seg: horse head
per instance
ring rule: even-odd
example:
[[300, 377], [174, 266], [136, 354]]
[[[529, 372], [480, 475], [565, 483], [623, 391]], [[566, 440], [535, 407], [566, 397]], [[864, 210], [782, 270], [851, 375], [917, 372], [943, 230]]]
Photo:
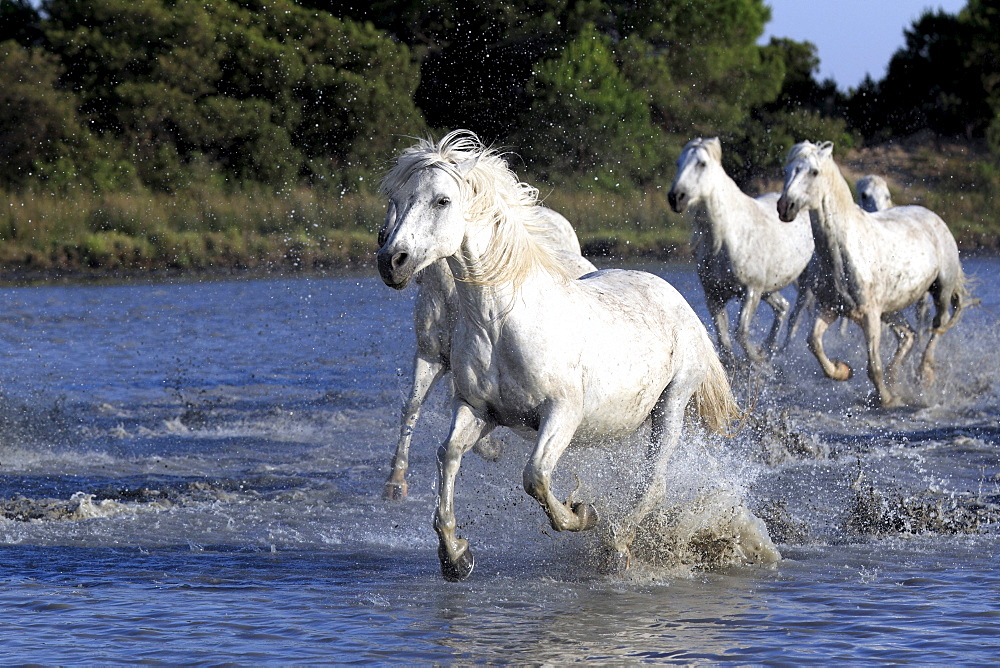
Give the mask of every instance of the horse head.
[[795, 145], [790, 150], [786, 161], [784, 186], [777, 204], [779, 218], [784, 222], [792, 222], [801, 211], [816, 208], [822, 188], [816, 187], [825, 166], [832, 163], [831, 159], [833, 148], [833, 142], [824, 142], [819, 145], [806, 141]]
[[865, 211], [872, 212], [883, 210], [892, 207], [891, 195], [886, 181], [883, 177], [876, 175], [867, 175], [858, 180], [856, 184], [858, 203]]
[[707, 139], [697, 138], [685, 145], [677, 162], [677, 173], [668, 194], [668, 201], [672, 210], [677, 213], [683, 213], [685, 209], [698, 203], [702, 196], [702, 181], [713, 176], [715, 167], [721, 168], [721, 143], [717, 137]]
[[422, 140], [403, 152], [380, 186], [381, 191], [389, 200], [386, 218], [379, 233], [380, 248], [376, 257], [380, 276], [389, 287], [404, 289], [415, 274], [435, 261], [458, 253], [463, 239], [468, 221], [465, 210], [474, 187], [466, 181], [477, 164], [483, 148], [473, 134], [456, 130], [435, 143], [430, 140]]

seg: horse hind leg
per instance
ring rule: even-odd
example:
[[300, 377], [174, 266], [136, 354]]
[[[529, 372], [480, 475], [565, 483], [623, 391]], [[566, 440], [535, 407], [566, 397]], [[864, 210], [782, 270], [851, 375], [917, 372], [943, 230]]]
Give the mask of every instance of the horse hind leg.
[[919, 377], [923, 387], [928, 387], [934, 383], [934, 354], [939, 337], [958, 322], [964, 310], [967, 306], [969, 297], [964, 277], [960, 274], [958, 280], [950, 289], [946, 289], [938, 283], [932, 284], [930, 291], [935, 307], [935, 311], [927, 344], [924, 351], [919, 370]]
[[695, 384], [676, 377], [664, 391], [651, 414], [650, 438], [644, 470], [644, 478], [631, 510], [612, 533], [612, 550], [607, 570], [614, 572], [622, 572], [628, 568], [631, 560], [631, 546], [640, 523], [666, 495], [665, 484], [668, 463], [679, 443], [683, 424], [685, 407], [693, 394]]
[[815, 302], [815, 297], [812, 289], [807, 286], [804, 280], [800, 279], [797, 283], [797, 292], [795, 301], [788, 319], [788, 325], [784, 342], [780, 348], [783, 350], [787, 349], [798, 330], [800, 325], [802, 312], [813, 306]]

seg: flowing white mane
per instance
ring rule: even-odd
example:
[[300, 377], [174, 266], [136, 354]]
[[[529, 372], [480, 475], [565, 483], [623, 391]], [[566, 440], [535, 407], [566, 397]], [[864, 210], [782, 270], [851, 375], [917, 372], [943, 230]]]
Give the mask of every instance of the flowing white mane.
[[689, 151], [693, 151], [699, 149], [703, 149], [714, 162], [721, 163], [722, 156], [721, 143], [717, 137], [709, 138], [703, 138], [699, 137], [688, 142], [682, 150], [682, 155], [686, 155]]
[[545, 222], [539, 205], [537, 189], [519, 180], [506, 161], [497, 151], [482, 144], [474, 133], [461, 130], [451, 132], [436, 142], [430, 139], [423, 139], [403, 152], [381, 183], [380, 192], [389, 198], [406, 183], [415, 172], [428, 168], [439, 168], [451, 175], [459, 185], [466, 217], [469, 221], [494, 228], [493, 242], [481, 258], [476, 274], [459, 279], [478, 285], [494, 285], [509, 282], [520, 286], [534, 268], [540, 267], [558, 275], [567, 276], [566, 268], [556, 258], [551, 227]]
[[787, 155], [785, 163], [786, 167], [800, 157], [810, 160], [810, 164], [814, 166], [818, 166], [818, 162], [815, 155], [825, 148], [834, 146], [832, 142], [827, 141], [816, 144], [806, 141], [792, 146]]

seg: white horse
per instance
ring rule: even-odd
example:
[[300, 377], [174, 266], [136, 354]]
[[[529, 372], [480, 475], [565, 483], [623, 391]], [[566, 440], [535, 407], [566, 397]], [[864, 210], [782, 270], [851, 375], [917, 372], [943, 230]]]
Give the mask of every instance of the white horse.
[[423, 141], [403, 152], [381, 186], [397, 212], [397, 223], [376, 257], [381, 277], [388, 286], [402, 290], [419, 270], [445, 258], [456, 280], [459, 303], [458, 323], [453, 333], [451, 363], [455, 392], [453, 422], [444, 445], [439, 450], [439, 498], [434, 521], [443, 576], [452, 581], [467, 578], [475, 564], [467, 541], [457, 536], [454, 503], [455, 484], [463, 454], [498, 425], [536, 433], [535, 447], [523, 473], [523, 488], [542, 505], [554, 530], [584, 531], [597, 525], [596, 510], [589, 504], [558, 500], [550, 479], [562, 454], [573, 440], [603, 443], [636, 431], [648, 418], [651, 422], [645, 485], [634, 506], [612, 538], [617, 564], [626, 567], [636, 526], [664, 494], [664, 474], [669, 457], [679, 441], [686, 408], [690, 402], [710, 427], [721, 431], [738, 412], [723, 367], [700, 320], [680, 294], [663, 279], [642, 271], [604, 270], [573, 279], [553, 253], [538, 220], [537, 191], [518, 181], [502, 158], [482, 145], [471, 132], [455, 131], [437, 142]]
[[718, 138], [698, 139], [689, 142], [683, 149], [677, 163], [677, 173], [668, 195], [670, 206], [676, 213], [683, 213], [687, 207], [699, 207], [698, 215], [693, 216], [692, 239], [699, 277], [705, 293], [708, 308], [715, 324], [718, 343], [724, 357], [733, 360], [726, 303], [734, 298], [742, 300], [735, 338], [752, 361], [762, 360], [765, 354], [749, 340], [750, 327], [761, 298], [770, 305], [774, 313], [774, 320], [764, 345], [768, 358], [773, 354], [777, 337], [788, 313], [789, 303], [778, 291], [797, 280], [813, 253], [813, 240], [807, 215], [800, 216], [790, 226], [778, 220], [775, 204], [779, 193], [768, 193], [756, 198], [744, 194], [724, 170], [721, 161], [721, 145]]
[[[384, 498], [394, 500], [404, 499], [408, 492], [406, 477], [411, 439], [424, 402], [433, 388], [450, 370], [451, 340], [453, 331], [458, 319], [458, 299], [453, 276], [445, 260], [439, 260], [421, 271], [415, 278], [418, 290], [414, 311], [414, 328], [416, 335], [416, 346], [410, 392], [403, 406], [400, 431], [391, 465], [391, 471], [383, 490]], [[581, 249], [578, 238], [571, 224], [562, 216], [553, 210], [539, 206], [537, 212], [541, 223], [547, 226], [552, 245], [558, 251], [570, 274], [575, 277], [597, 270], [594, 265], [580, 255]], [[396, 207], [390, 203], [377, 240], [382, 247], [396, 223]], [[475, 445], [475, 452], [489, 459], [496, 458], [500, 452], [500, 444], [488, 437]]]
[[[881, 176], [870, 174], [857, 180], [855, 185], [856, 199], [859, 206], [870, 213], [889, 208], [893, 205], [887, 181]], [[801, 288], [789, 319], [789, 326], [784, 346], [787, 346], [797, 331], [802, 310], [813, 305], [815, 301], [811, 287], [811, 279], [809, 275], [811, 268], [807, 267], [801, 281]], [[917, 322], [919, 332], [930, 329], [929, 313], [931, 300], [928, 294], [917, 303]], [[846, 335], [849, 320], [845, 319], [841, 321], [841, 336]]]
[[[869, 174], [857, 180], [855, 185], [856, 197], [859, 206], [870, 213], [890, 208], [894, 206], [887, 181], [879, 175]], [[929, 332], [931, 326], [930, 315], [931, 301], [930, 295], [926, 295], [916, 303], [916, 322], [918, 335], [922, 337]]]
[[855, 186], [857, 201], [860, 207], [871, 213], [889, 208], [893, 206], [888, 185], [884, 178], [873, 174], [869, 174], [857, 180]]
[[[918, 372], [925, 385], [933, 382], [934, 349], [940, 336], [957, 322], [968, 296], [955, 239], [939, 216], [920, 206], [899, 206], [869, 214], [853, 202], [849, 186], [832, 158], [833, 144], [803, 142], [792, 147], [786, 163], [784, 189], [776, 207], [782, 220], [791, 221], [803, 210], [809, 209], [816, 249], [810, 274], [817, 302], [816, 316], [808, 344], [828, 377], [844, 381], [851, 376], [851, 369], [841, 361], [830, 361], [823, 349], [822, 336], [830, 324], [843, 315], [861, 325], [867, 342], [869, 376], [875, 388], [875, 397], [884, 407], [901, 403], [888, 387], [898, 365], [913, 345], [913, 331], [899, 312], [930, 292], [936, 305], [932, 328]], [[881, 323], [883, 319], [892, 326], [900, 342], [884, 376], [880, 354]]]

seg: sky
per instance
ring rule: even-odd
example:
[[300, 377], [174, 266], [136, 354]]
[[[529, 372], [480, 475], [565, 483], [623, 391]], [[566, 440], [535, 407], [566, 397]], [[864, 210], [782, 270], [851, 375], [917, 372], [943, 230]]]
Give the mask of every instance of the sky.
[[905, 44], [904, 32], [926, 9], [941, 10], [953, 15], [966, 6], [966, 0], [764, 0], [771, 9], [771, 18], [759, 43], [766, 44], [772, 36], [810, 42], [817, 47], [820, 63], [817, 80], [834, 79], [839, 89], [846, 91], [859, 85], [868, 73], [877, 81], [883, 77], [893, 53]]

